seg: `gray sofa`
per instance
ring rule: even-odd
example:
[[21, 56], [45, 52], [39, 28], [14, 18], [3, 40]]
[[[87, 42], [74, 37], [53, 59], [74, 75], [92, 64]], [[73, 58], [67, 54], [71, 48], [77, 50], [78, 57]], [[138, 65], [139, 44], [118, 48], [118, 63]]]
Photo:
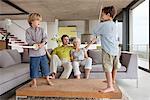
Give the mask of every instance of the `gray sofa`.
[[30, 79], [29, 74], [29, 64], [27, 63], [21, 63], [21, 57], [20, 52], [19, 54], [17, 50], [1, 50], [0, 53], [0, 95], [1, 95], [6, 92], [17, 86], [22, 83]]
[[[122, 66], [121, 67], [118, 71], [117, 78], [118, 79], [138, 79], [138, 75], [137, 70], [138, 66], [137, 61], [137, 54], [125, 51], [122, 51], [120, 57], [120, 62]], [[92, 69], [91, 73], [90, 78], [105, 78], [103, 71], [102, 64], [102, 60], [100, 60], [98, 64], [96, 62], [96, 64], [93, 62], [94, 64], [92, 65]], [[91, 51], [88, 52], [90, 57], [94, 60], [92, 61], [94, 61], [98, 59], [98, 58], [101, 54], [101, 50], [97, 50], [94, 55], [93, 50], [91, 54], [90, 53]]]
[[[121, 51], [120, 60], [122, 66], [121, 67], [118, 71], [117, 75], [117, 79], [136, 79], [137, 83], [137, 87], [138, 85], [138, 75], [137, 71], [138, 67], [137, 60], [138, 59], [137, 54], [125, 51]], [[105, 77], [105, 76], [102, 65], [102, 50], [100, 49], [98, 50], [88, 50], [88, 54], [90, 58], [91, 57], [93, 61], [92, 68], [90, 76], [90, 78], [104, 79]], [[63, 67], [58, 67], [58, 70], [57, 77], [59, 77], [63, 70]], [[82, 78], [84, 75], [84, 67], [82, 66], [80, 66], [81, 76]], [[73, 78], [73, 72], [70, 77], [71, 78]]]

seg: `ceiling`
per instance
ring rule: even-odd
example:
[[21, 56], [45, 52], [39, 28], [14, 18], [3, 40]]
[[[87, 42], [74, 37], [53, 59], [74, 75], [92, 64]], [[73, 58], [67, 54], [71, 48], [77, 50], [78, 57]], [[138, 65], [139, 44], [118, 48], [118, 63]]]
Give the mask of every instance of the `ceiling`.
[[[55, 19], [56, 18], [60, 20], [79, 20], [94, 19], [98, 19], [99, 11], [99, 10], [101, 7], [113, 5], [116, 7], [118, 13], [124, 8], [128, 6], [133, 0], [8, 0], [18, 6], [29, 13], [36, 12], [40, 13], [43, 17], [43, 20], [46, 21], [51, 21]], [[22, 13], [22, 12], [1, 1], [0, 2], [0, 14], [3, 13]], [[26, 19], [27, 17], [27, 15], [0, 15], [0, 20], [2, 20], [6, 18], [15, 19]]]

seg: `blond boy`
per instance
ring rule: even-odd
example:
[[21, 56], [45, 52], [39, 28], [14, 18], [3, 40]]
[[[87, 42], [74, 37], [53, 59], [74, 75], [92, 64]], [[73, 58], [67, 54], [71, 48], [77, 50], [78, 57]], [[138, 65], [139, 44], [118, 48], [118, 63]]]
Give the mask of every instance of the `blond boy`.
[[31, 46], [36, 45], [37, 49], [38, 50], [33, 49], [29, 49], [30, 63], [30, 77], [32, 78], [32, 82], [31, 87], [37, 87], [37, 83], [36, 79], [40, 77], [39, 68], [41, 71], [43, 76], [45, 76], [47, 81], [48, 85], [53, 85], [49, 79], [49, 73], [50, 73], [48, 64], [48, 60], [46, 54], [45, 48], [44, 46], [47, 42], [47, 35], [45, 34], [43, 29], [39, 26], [42, 19], [41, 15], [37, 13], [31, 13], [28, 17], [28, 22], [30, 26], [27, 30], [26, 28], [26, 42]]

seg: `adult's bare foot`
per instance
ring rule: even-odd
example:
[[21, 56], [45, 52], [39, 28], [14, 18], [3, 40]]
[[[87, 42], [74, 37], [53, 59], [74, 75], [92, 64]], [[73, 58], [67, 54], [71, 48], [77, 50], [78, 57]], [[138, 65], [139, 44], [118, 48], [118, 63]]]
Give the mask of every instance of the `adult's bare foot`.
[[99, 90], [99, 92], [106, 93], [110, 92], [114, 92], [115, 91], [113, 87], [108, 87], [105, 89]]
[[80, 74], [79, 76], [75, 76], [76, 79], [80, 79]]
[[51, 79], [55, 79], [55, 73], [53, 73], [48, 77]]
[[54, 84], [49, 80], [47, 80], [48, 85], [53, 86]]

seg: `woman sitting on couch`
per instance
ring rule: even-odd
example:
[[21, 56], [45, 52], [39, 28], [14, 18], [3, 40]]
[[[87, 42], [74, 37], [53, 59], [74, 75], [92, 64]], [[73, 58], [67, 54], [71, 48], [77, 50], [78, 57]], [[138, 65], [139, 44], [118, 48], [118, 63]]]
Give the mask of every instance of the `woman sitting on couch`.
[[73, 69], [74, 75], [77, 79], [80, 79], [80, 74], [81, 74], [79, 66], [82, 65], [80, 66], [84, 66], [85, 72], [85, 77], [84, 78], [88, 79], [89, 77], [90, 72], [92, 68], [92, 60], [89, 56], [88, 58], [87, 51], [87, 49], [91, 44], [95, 42], [95, 39], [94, 39], [84, 48], [80, 48], [80, 46], [81, 42], [79, 38], [76, 38], [73, 40], [73, 44], [74, 48], [71, 52], [71, 56]]

